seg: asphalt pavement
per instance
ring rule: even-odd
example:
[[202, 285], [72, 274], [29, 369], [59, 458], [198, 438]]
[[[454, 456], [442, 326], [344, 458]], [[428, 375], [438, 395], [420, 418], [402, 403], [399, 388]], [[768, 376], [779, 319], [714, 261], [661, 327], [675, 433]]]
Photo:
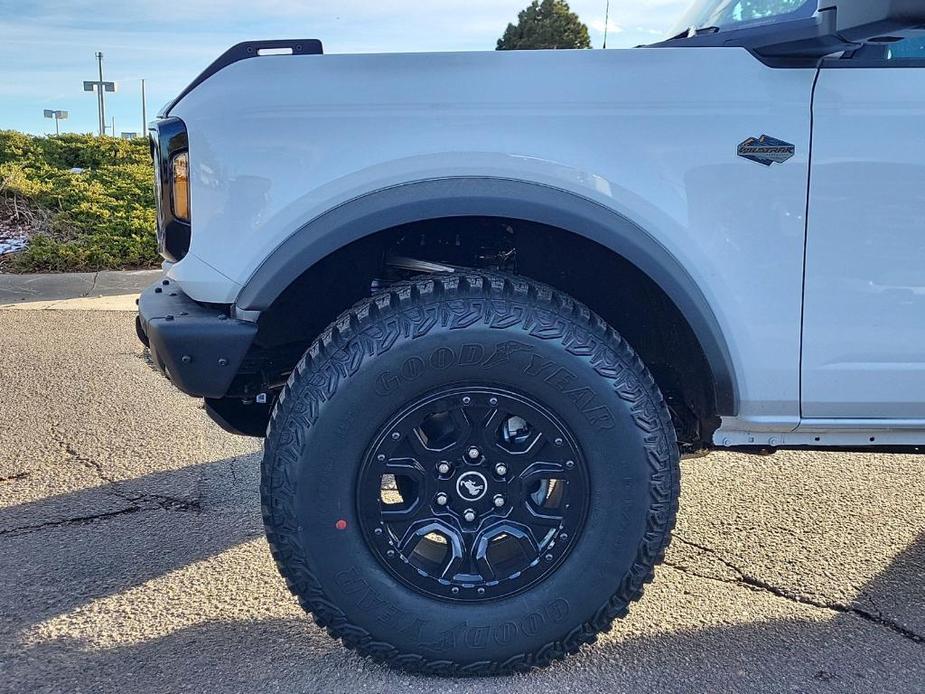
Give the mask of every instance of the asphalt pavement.
[[347, 652], [304, 615], [279, 578], [263, 538], [258, 495], [260, 442], [226, 435], [209, 421], [198, 402], [175, 391], [145, 360], [129, 312], [0, 310], [0, 692], [546, 692], [925, 692], [925, 459], [907, 455], [782, 453], [767, 458], [724, 453], [684, 462], [682, 507], [675, 541], [643, 600], [593, 646], [544, 671], [504, 678], [445, 680], [396, 673]]

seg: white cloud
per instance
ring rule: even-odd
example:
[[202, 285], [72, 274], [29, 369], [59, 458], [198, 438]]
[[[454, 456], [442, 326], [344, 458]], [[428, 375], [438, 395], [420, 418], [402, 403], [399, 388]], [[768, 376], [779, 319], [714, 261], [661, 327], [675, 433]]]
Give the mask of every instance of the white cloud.
[[[603, 19], [593, 19], [587, 22], [588, 25], [591, 30], [603, 33], [605, 29], [605, 20]], [[621, 33], [624, 29], [612, 19], [606, 22], [606, 27], [609, 34]]]

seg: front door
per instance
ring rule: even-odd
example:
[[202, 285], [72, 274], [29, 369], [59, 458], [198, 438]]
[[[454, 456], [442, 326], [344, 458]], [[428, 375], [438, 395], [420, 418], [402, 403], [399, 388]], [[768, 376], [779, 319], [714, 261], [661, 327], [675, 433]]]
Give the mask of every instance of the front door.
[[925, 419], [925, 41], [917, 39], [857, 54], [854, 58], [831, 61], [820, 71], [814, 101], [814, 121], [806, 263], [802, 368], [802, 414], [804, 418], [860, 418]]

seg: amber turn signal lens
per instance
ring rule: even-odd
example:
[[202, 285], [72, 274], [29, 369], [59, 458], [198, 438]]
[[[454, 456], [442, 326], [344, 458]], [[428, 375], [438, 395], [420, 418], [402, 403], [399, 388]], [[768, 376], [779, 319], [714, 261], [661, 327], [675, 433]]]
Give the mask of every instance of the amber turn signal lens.
[[188, 152], [181, 152], [174, 156], [171, 167], [172, 173], [172, 203], [174, 216], [181, 221], [189, 222], [190, 218], [189, 169], [189, 157]]

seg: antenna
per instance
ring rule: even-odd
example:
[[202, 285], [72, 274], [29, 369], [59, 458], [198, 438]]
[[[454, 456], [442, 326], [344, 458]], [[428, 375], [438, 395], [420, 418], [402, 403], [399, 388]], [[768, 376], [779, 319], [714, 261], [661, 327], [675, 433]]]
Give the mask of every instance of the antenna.
[[605, 24], [603, 44], [603, 49], [607, 49], [607, 44], [609, 25], [609, 16], [610, 0], [607, 0], [606, 4], [605, 19]]

